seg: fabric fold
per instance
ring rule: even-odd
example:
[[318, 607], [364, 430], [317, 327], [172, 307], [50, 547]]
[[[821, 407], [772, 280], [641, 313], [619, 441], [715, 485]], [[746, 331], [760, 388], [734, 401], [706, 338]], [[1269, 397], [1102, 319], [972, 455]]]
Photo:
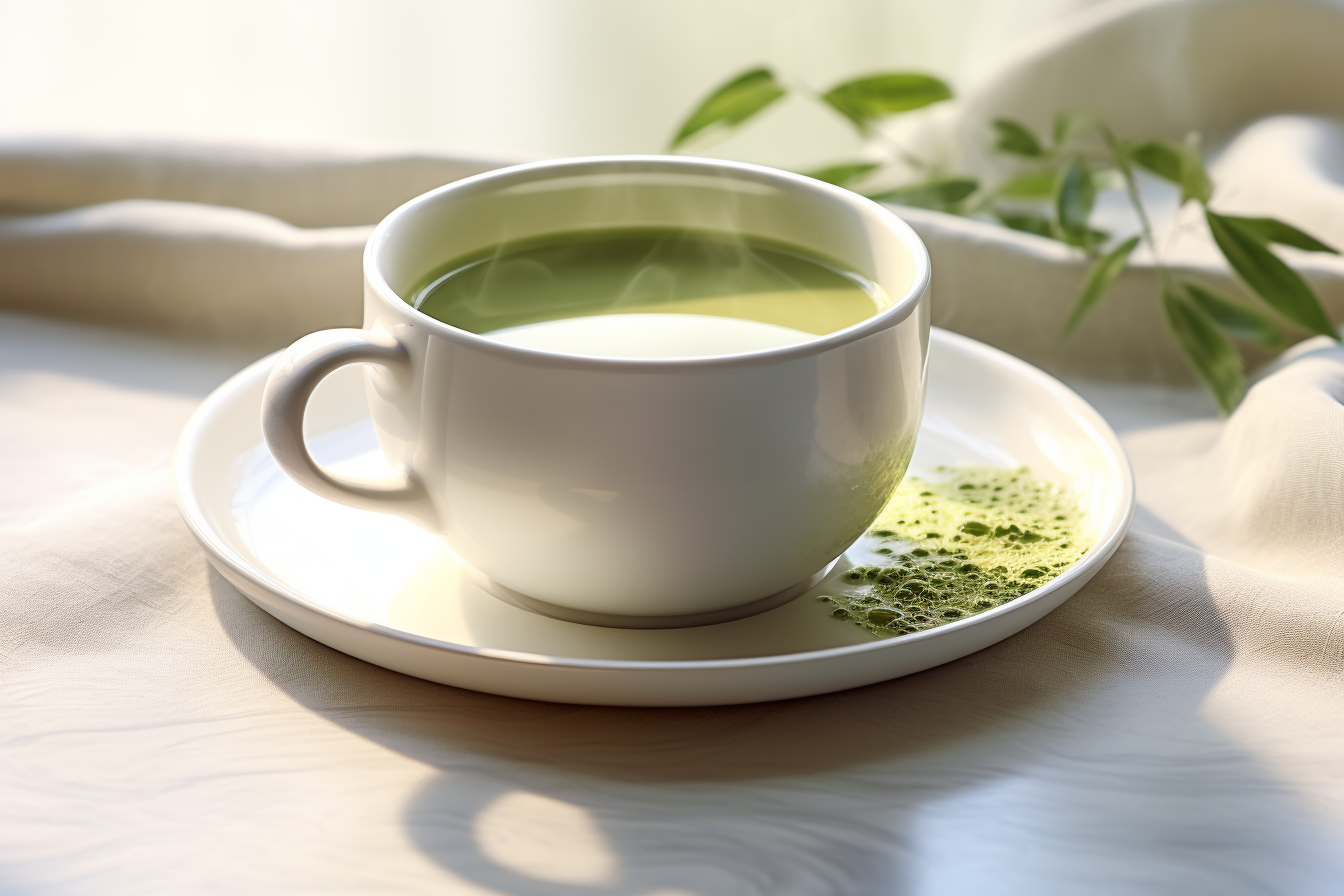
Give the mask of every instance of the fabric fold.
[[10, 138], [0, 143], [0, 210], [43, 212], [129, 199], [169, 200], [252, 210], [304, 228], [372, 225], [408, 199], [448, 182], [507, 163], [424, 153], [343, 150], [319, 147], [214, 144], [186, 141], [54, 138]]
[[11, 309], [77, 318], [85, 321], [245, 342], [274, 347], [313, 330], [336, 326], [358, 326], [361, 321], [361, 255], [370, 227], [299, 228], [255, 211], [183, 202], [138, 199], [109, 202], [56, 213], [0, 219], [0, 302]]
[[1149, 460], [1148, 499], [1159, 508], [1163, 518], [1208, 553], [1287, 581], [1328, 583], [1344, 598], [1344, 445], [1344, 347], [1322, 336], [1300, 344], [1275, 370], [1252, 387], [1239, 408], [1224, 424], [1194, 424], [1161, 434], [1164, 444], [1153, 444], [1156, 434], [1146, 436], [1141, 450]]
[[[179, 144], [102, 143], [0, 142], [0, 279], [0, 307], [208, 338], [241, 339], [276, 348], [312, 330], [360, 323], [360, 250], [371, 226], [408, 197], [493, 165], [486, 162], [427, 156], [361, 156]], [[1092, 261], [1057, 242], [981, 221], [927, 210], [895, 207], [927, 243], [934, 266], [934, 323], [1007, 350], [1057, 375], [1161, 383], [1194, 382], [1162, 316], [1153, 254], [1142, 248], [1103, 301], [1068, 340], [1061, 333]], [[1248, 214], [1277, 214], [1292, 221], [1309, 196], [1319, 208], [1322, 179], [1344, 162], [1344, 142], [1321, 139], [1319, 130], [1281, 123], [1289, 142], [1319, 160], [1273, 203], [1263, 194], [1249, 194], [1236, 210]], [[1235, 294], [1243, 291], [1215, 253], [1202, 222], [1176, 219], [1158, 251], [1174, 273]], [[1291, 259], [1315, 286], [1333, 320], [1344, 320], [1344, 258], [1296, 253]], [[1261, 153], [1235, 158], [1219, 184], [1230, 197], [1260, 176]], [[1329, 215], [1322, 239], [1344, 244]], [[1283, 137], [1266, 141], [1263, 128], [1253, 134], [1255, 145], [1281, 146]], [[1257, 348], [1242, 346], [1252, 366], [1268, 359]]]

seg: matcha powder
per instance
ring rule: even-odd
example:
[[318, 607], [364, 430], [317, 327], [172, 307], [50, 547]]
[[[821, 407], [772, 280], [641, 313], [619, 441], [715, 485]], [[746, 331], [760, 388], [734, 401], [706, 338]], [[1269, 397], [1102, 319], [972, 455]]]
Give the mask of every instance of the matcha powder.
[[831, 617], [859, 624], [879, 636], [909, 634], [989, 610], [1042, 586], [1079, 560], [1091, 546], [1076, 497], [1047, 482], [1033, 479], [1027, 469], [967, 468], [938, 468], [940, 483], [907, 477], [868, 533], [868, 540], [877, 544], [874, 554], [888, 558], [884, 565], [859, 566], [840, 574], [841, 589], [818, 599], [833, 605]]

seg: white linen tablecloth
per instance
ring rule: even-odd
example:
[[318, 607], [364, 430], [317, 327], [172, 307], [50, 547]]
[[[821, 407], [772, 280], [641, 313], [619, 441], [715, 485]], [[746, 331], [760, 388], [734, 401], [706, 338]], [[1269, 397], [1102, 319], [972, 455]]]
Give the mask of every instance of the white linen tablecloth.
[[0, 316], [0, 613], [0, 893], [342, 892], [800, 894], [1335, 893], [1344, 868], [1344, 587], [1344, 451], [1344, 349], [1317, 345], [1257, 387], [1228, 424], [1203, 415], [1207, 400], [1197, 390], [1081, 383], [1118, 428], [1136, 466], [1141, 507], [1128, 540], [1091, 585], [1036, 626], [986, 651], [926, 673], [845, 693], [777, 704], [709, 709], [647, 710], [545, 705], [455, 690], [384, 671], [305, 639], [257, 609], [212, 570], [175, 511], [169, 465], [177, 432], [199, 399], [250, 354], [6, 313]]
[[[1000, 345], [1065, 377], [1111, 419], [1135, 465], [1140, 506], [1128, 540], [1088, 587], [1033, 628], [969, 658], [904, 679], [825, 697], [746, 707], [641, 710], [540, 704], [455, 690], [376, 668], [310, 641], [258, 610], [211, 569], [173, 505], [170, 459], [179, 429], [204, 394], [248, 361], [311, 328], [358, 323], [360, 247], [371, 223], [405, 197], [489, 165], [435, 157], [370, 157], [106, 142], [43, 141], [0, 144], [0, 394], [0, 894], [172, 893], [839, 894], [1336, 894], [1344, 877], [1344, 349], [1322, 337], [1296, 346], [1225, 422], [1187, 380], [1155, 312], [1150, 269], [1141, 263], [1076, 339], [1061, 346], [1054, 334], [1083, 269], [1058, 246], [974, 222], [910, 210], [933, 253], [940, 322]], [[1279, 215], [1344, 244], [1339, 126], [1322, 117], [1244, 121], [1231, 128], [1222, 160], [1246, 210]], [[1337, 321], [1344, 316], [1344, 267], [1327, 258], [1310, 269]], [[1278, 194], [1252, 190], [1266, 155], [1306, 158]], [[1131, 13], [1067, 35], [1066, 48], [1175, 4], [1127, 4]], [[1207, 246], [1190, 237], [1174, 263], [1213, 272]], [[1065, 51], [1046, 43], [1017, 72]]]

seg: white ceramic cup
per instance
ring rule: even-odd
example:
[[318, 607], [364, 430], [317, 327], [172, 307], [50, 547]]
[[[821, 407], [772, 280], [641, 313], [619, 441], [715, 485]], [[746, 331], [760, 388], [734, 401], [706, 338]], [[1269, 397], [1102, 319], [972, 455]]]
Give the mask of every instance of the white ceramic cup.
[[[262, 410], [265, 439], [280, 466], [296, 481], [324, 498], [362, 509], [396, 514], [440, 535], [471, 577], [500, 597], [536, 611], [582, 622], [645, 627], [704, 624], [764, 610], [808, 589], [875, 519], [909, 466], [922, 411], [929, 326], [927, 251], [909, 226], [873, 201], [810, 178], [747, 164], [677, 157], [629, 156], [563, 160], [510, 167], [451, 183], [400, 206], [376, 228], [364, 251], [365, 329], [330, 329], [301, 338], [282, 355], [267, 383]], [[681, 226], [742, 233], [789, 243], [835, 259], [880, 285], [894, 301], [890, 307], [842, 331], [776, 349], [710, 357], [625, 359], [571, 355], [500, 344], [424, 315], [402, 299], [416, 281], [448, 260], [509, 240], [554, 233], [620, 227]], [[303, 443], [302, 420], [309, 395], [324, 376], [352, 362], [367, 364], [367, 396], [381, 448], [398, 473], [387, 481], [358, 481], [329, 472], [316, 463]]]

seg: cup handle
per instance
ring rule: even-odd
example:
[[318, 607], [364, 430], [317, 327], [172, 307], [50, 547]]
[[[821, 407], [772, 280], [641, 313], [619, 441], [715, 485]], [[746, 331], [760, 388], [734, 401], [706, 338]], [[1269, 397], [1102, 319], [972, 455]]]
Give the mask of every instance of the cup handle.
[[426, 489], [415, 472], [402, 463], [393, 475], [380, 480], [363, 480], [340, 475], [323, 468], [310, 454], [303, 435], [303, 420], [308, 401], [319, 382], [340, 367], [355, 363], [372, 363], [387, 369], [404, 387], [409, 387], [414, 373], [407, 347], [390, 335], [359, 329], [330, 329], [305, 336], [286, 349], [273, 368], [265, 387], [262, 400], [262, 429], [265, 442], [281, 469], [299, 484], [321, 497], [352, 507], [400, 516], [432, 531], [439, 532], [439, 519]]

